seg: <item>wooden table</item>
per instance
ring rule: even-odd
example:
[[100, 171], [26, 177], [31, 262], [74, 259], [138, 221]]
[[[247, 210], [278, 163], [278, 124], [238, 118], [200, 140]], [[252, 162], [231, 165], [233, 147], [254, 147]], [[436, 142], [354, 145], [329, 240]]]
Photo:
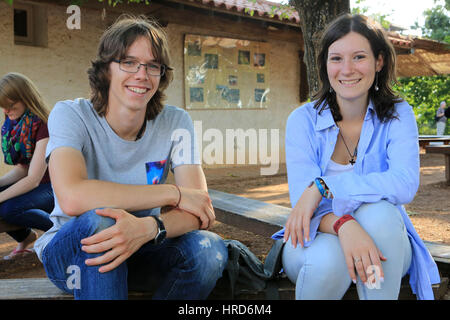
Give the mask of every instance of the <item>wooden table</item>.
[[430, 142], [443, 142], [444, 145], [449, 145], [450, 141], [450, 136], [437, 136], [425, 135], [421, 135], [423, 136], [419, 136], [419, 146], [423, 148], [429, 145]]
[[425, 147], [426, 153], [434, 153], [443, 154], [445, 157], [445, 175], [447, 183], [447, 185], [450, 185], [450, 145], [441, 145], [437, 146], [427, 146]]

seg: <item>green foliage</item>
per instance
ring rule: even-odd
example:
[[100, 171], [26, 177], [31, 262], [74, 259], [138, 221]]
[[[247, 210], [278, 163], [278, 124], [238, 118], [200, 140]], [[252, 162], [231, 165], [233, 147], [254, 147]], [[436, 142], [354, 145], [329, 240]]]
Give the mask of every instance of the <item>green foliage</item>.
[[369, 7], [365, 6], [365, 1], [367, 0], [356, 0], [355, 2], [355, 6], [351, 8], [351, 13], [354, 14], [361, 14], [367, 16], [368, 16], [382, 25], [384, 29], [389, 29], [389, 28], [391, 24], [388, 19], [392, 15], [393, 11], [391, 9], [391, 13], [385, 14], [379, 13], [375, 13], [369, 14]]
[[70, 0], [70, 4], [73, 5], [81, 6], [82, 5], [88, 1], [89, 0]]
[[446, 0], [445, 6], [438, 5], [430, 9], [425, 10], [423, 14], [425, 18], [425, 26], [419, 26], [417, 22], [412, 27], [412, 29], [421, 29], [422, 33], [424, 37], [443, 42], [450, 43], [450, 18], [448, 14], [448, 10], [450, 9], [450, 0]]
[[[273, 5], [270, 10], [269, 15], [272, 19], [277, 13], [281, 19], [289, 19], [291, 13], [295, 12], [295, 9], [288, 4], [287, 0], [282, 2], [277, 5]], [[245, 8], [244, 12], [252, 16], [254, 15], [254, 11], [253, 9]], [[258, 0], [247, 0], [247, 1], [255, 4]]]
[[[438, 107], [441, 101], [446, 101], [448, 106], [450, 101], [450, 76], [446, 75], [441, 75], [439, 76], [423, 76], [407, 78], [398, 78], [398, 85], [393, 87], [414, 109], [419, 130], [419, 134], [436, 134], [436, 124], [434, 118]], [[450, 134], [450, 126], [447, 125], [445, 134]]]
[[431, 9], [425, 11], [426, 20], [425, 21], [425, 28], [422, 28], [424, 34], [432, 39], [445, 42], [450, 43], [450, 18], [448, 14], [443, 6], [438, 6]]
[[147, 6], [150, 2], [150, 0], [144, 0], [146, 1], [140, 0], [126, 0], [128, 1], [120, 0], [97, 0], [100, 2], [107, 2], [108, 5], [111, 6], [115, 7], [117, 4], [121, 4], [126, 2], [127, 4], [134, 3], [140, 3], [142, 2], [146, 4]]
[[370, 9], [366, 6], [361, 6], [363, 5], [365, 0], [356, 0], [355, 3], [355, 7], [351, 8], [351, 14], [359, 14], [366, 15], [369, 10]]

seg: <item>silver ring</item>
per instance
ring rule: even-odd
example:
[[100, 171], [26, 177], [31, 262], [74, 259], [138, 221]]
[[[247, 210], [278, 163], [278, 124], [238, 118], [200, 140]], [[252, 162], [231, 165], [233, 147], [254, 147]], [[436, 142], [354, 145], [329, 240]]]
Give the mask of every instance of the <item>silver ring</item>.
[[356, 265], [356, 263], [361, 261], [361, 258], [360, 257], [356, 257], [355, 259], [354, 257], [354, 262]]

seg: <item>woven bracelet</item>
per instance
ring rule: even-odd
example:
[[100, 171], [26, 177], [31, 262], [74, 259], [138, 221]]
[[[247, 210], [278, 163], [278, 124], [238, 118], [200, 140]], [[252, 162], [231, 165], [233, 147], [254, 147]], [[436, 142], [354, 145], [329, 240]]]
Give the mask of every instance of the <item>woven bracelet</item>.
[[179, 194], [179, 198], [177, 203], [175, 207], [176, 208], [178, 208], [181, 201], [181, 191], [179, 187], [175, 184], [174, 185], [177, 189]]

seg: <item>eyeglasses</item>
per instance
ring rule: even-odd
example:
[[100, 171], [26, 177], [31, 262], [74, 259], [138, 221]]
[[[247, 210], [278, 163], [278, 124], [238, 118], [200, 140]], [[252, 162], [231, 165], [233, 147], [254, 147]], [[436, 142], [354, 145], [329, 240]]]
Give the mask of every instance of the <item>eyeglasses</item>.
[[158, 76], [163, 77], [167, 69], [171, 70], [171, 68], [166, 66], [166, 65], [153, 62], [147, 63], [148, 64], [143, 64], [136, 60], [130, 59], [124, 59], [122, 60], [113, 60], [113, 62], [119, 63], [119, 67], [122, 71], [130, 73], [137, 73], [142, 65], [143, 66], [147, 69], [146, 70], [147, 74], [153, 76]]

